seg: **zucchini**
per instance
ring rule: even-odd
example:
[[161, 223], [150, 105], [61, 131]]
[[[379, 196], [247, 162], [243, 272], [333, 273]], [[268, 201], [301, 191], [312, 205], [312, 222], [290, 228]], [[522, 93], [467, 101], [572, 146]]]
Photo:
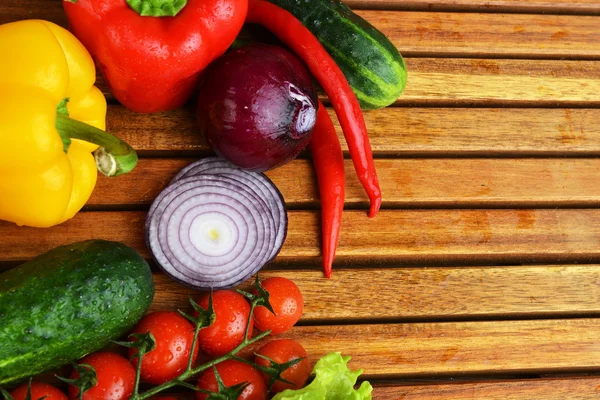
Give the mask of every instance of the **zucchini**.
[[287, 10], [303, 23], [316, 37], [336, 62], [347, 78], [363, 109], [375, 109], [385, 107], [391, 104], [398, 98], [405, 88], [407, 77], [407, 71], [405, 63], [400, 53], [385, 35], [361, 17], [354, 13], [344, 4], [338, 0], [268, 0], [272, 3]]
[[132, 328], [148, 309], [154, 296], [154, 285], [149, 265], [135, 250], [120, 243], [98, 240], [92, 240], [59, 247], [0, 275], [0, 385], [6, 385], [60, 366], [102, 348]]

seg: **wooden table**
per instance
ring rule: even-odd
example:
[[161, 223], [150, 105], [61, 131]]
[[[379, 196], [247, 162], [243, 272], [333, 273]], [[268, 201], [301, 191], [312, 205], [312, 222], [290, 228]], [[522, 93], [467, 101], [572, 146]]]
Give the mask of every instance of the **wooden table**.
[[[600, 265], [600, 144], [600, 0], [351, 0], [350, 5], [391, 38], [405, 56], [409, 70], [408, 88], [393, 108], [365, 113], [384, 195], [383, 211], [372, 221], [365, 216], [366, 199], [348, 160], [347, 206], [333, 280], [324, 280], [320, 271], [319, 199], [311, 163], [305, 154], [289, 165], [268, 173], [281, 190], [289, 207], [289, 235], [281, 254], [262, 276], [282, 275], [296, 280], [305, 296], [306, 310], [299, 326], [286, 336], [301, 341], [313, 361], [330, 350], [352, 355], [351, 368], [361, 368], [375, 386], [374, 399], [600, 399]], [[149, 255], [143, 243], [143, 223], [148, 205], [180, 168], [211, 151], [197, 132], [191, 108], [153, 115], [138, 115], [118, 105], [105, 89], [109, 102], [108, 129], [133, 145], [142, 157], [135, 172], [115, 180], [100, 179], [88, 206], [71, 221], [52, 229], [38, 230], [0, 223], [0, 268], [8, 268], [61, 244], [95, 237], [122, 241]], [[0, 23], [29, 18], [43, 18], [67, 26], [60, 0], [1, 0]], [[190, 291], [156, 272], [157, 293], [152, 309], [183, 307]]]

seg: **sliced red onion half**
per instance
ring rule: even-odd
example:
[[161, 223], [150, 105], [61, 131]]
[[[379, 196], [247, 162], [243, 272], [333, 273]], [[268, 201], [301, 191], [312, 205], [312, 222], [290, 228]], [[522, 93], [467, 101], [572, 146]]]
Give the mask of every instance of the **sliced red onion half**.
[[146, 220], [146, 242], [153, 256], [161, 268], [174, 279], [198, 289], [217, 289], [233, 287], [248, 279], [279, 253], [287, 232], [287, 216], [281, 194], [265, 175], [240, 170], [228, 163], [222, 164], [218, 160], [204, 159], [201, 164], [213, 164], [220, 173], [187, 173], [194, 170], [194, 165], [186, 167], [177, 180], [173, 180], [159, 195], [152, 204]]
[[274, 259], [285, 240], [287, 232], [287, 213], [283, 197], [278, 189], [268, 177], [262, 173], [251, 172], [240, 168], [219, 157], [208, 157], [190, 164], [184, 168], [173, 178], [172, 183], [178, 180], [203, 174], [213, 174], [226, 175], [231, 177], [254, 189], [256, 193], [268, 203], [271, 209], [276, 226], [285, 226], [285, 229], [278, 229], [275, 250], [272, 256]]

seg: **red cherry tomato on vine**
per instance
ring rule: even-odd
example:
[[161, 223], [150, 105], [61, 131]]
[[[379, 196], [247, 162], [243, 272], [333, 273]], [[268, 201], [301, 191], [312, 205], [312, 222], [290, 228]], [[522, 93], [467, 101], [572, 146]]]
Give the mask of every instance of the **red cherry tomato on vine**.
[[[267, 388], [265, 383], [258, 370], [247, 364], [234, 360], [226, 360], [216, 365], [217, 371], [223, 382], [225, 387], [229, 387], [241, 383], [245, 382], [249, 384], [244, 390], [237, 400], [267, 400]], [[198, 387], [211, 392], [218, 392], [218, 384], [212, 368], [205, 371], [199, 378], [198, 383]], [[204, 400], [208, 398], [207, 394], [196, 392], [196, 400]]]
[[[293, 384], [289, 384], [281, 381], [276, 381], [271, 388], [271, 393], [277, 393], [287, 389], [297, 390], [301, 388], [306, 384], [311, 372], [310, 364], [306, 350], [297, 341], [286, 339], [282, 339], [272, 341], [262, 346], [257, 352], [257, 354], [265, 356], [280, 364], [286, 363], [290, 361], [302, 358], [303, 360], [285, 370], [280, 376]], [[257, 365], [266, 367], [270, 366], [270, 361], [258, 356], [257, 355], [254, 361]], [[269, 378], [266, 374], [261, 373], [266, 383], [269, 383]]]
[[[221, 356], [229, 352], [242, 343], [250, 314], [251, 307], [244, 296], [234, 291], [228, 290], [213, 291], [213, 300], [212, 302], [216, 318], [213, 324], [206, 328], [201, 329], [198, 338], [198, 346], [206, 353], [213, 356]], [[208, 306], [209, 294], [207, 293], [199, 298], [198, 304], [203, 308], [207, 310]], [[249, 337], [252, 335], [252, 320], [250, 320]]]
[[276, 314], [271, 313], [269, 310], [262, 306], [256, 308], [254, 312], [254, 321], [256, 328], [262, 331], [271, 330], [273, 335], [284, 333], [293, 327], [298, 321], [303, 313], [304, 301], [301, 292], [297, 285], [290, 280], [282, 277], [272, 277], [263, 281], [262, 285], [269, 294], [269, 301]]
[[[194, 325], [176, 311], [158, 311], [148, 314], [142, 318], [131, 333], [145, 333], [149, 331], [154, 337], [156, 342], [156, 348], [143, 356], [142, 361], [141, 378], [145, 381], [157, 385], [173, 379], [182, 373], [187, 366], [194, 336]], [[129, 358], [137, 356], [137, 349], [129, 348]], [[137, 367], [137, 358], [133, 358], [131, 362], [132, 366]], [[199, 351], [197, 346], [193, 356], [194, 362]]]
[[[38, 400], [45, 397], [45, 400], [68, 400], [68, 397], [61, 391], [55, 387], [51, 385], [45, 383], [39, 382], [32, 382], [30, 391], [31, 395], [31, 400]], [[25, 400], [29, 384], [25, 383], [14, 390], [10, 393], [14, 400]]]
[[[129, 398], [133, 393], [135, 378], [135, 370], [127, 359], [115, 353], [109, 352], [97, 352], [89, 355], [80, 360], [78, 364], [88, 364], [96, 370], [97, 384], [83, 394], [83, 400], [124, 400]], [[70, 400], [78, 400], [79, 389], [74, 386], [69, 385], [68, 392]], [[71, 375], [72, 379], [80, 377], [78, 373], [75, 369]]]

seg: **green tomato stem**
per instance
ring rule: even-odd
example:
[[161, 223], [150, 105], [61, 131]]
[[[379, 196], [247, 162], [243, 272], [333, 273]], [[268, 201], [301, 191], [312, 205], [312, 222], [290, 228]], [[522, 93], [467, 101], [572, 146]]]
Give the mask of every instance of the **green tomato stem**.
[[143, 345], [139, 350], [138, 348], [138, 353], [136, 369], [136, 373], [134, 385], [134, 391], [132, 397], [133, 398], [138, 398], [140, 379], [141, 381], [141, 373], [142, 359], [145, 354], [145, 346]]

